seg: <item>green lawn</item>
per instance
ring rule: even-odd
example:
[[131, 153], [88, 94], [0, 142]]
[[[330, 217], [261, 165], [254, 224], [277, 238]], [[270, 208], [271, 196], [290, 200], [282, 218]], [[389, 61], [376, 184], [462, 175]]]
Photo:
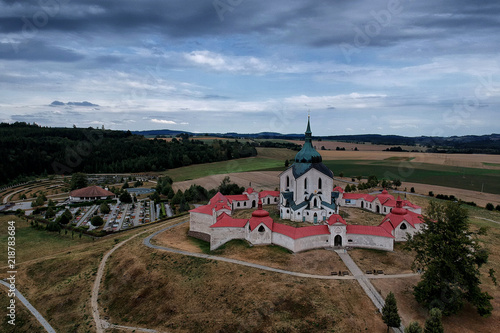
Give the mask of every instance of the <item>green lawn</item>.
[[257, 171], [274, 169], [283, 170], [284, 168], [284, 161], [276, 159], [257, 157], [253, 157], [247, 158], [226, 161], [203, 164], [198, 164], [169, 170], [165, 173], [175, 181], [181, 181], [195, 179], [216, 174], [220, 174], [242, 172]]
[[[322, 162], [333, 171], [336, 176], [342, 171], [346, 177], [350, 177], [375, 175], [379, 178], [394, 179], [398, 178], [404, 181], [458, 188], [478, 191], [482, 190], [487, 193], [500, 194], [500, 170], [470, 168], [420, 163], [390, 159], [384, 160], [326, 160]], [[292, 161], [296, 152], [288, 149], [278, 148], [258, 148], [258, 156], [256, 157], [204, 164], [194, 165], [170, 170], [165, 173], [175, 181], [189, 180], [216, 174], [255, 171], [283, 171], [286, 158]]]
[[468, 168], [420, 163], [391, 161], [391, 160], [376, 161], [358, 160], [351, 160], [331, 161], [323, 161], [337, 176], [342, 171], [346, 177], [350, 177], [374, 175], [380, 179], [384, 178], [391, 179], [399, 178], [403, 181], [437, 185], [465, 189], [480, 191], [484, 183], [484, 192], [498, 194], [500, 194], [500, 170]]
[[30, 227], [28, 222], [23, 219], [18, 218], [14, 216], [0, 216], [0, 244], [5, 245], [4, 250], [0, 254], [0, 262], [7, 264], [7, 252], [6, 250], [8, 242], [8, 221], [15, 220], [15, 239], [16, 263], [25, 261], [45, 256], [59, 251], [70, 250], [74, 247], [81, 244], [88, 243], [90, 246], [93, 240], [84, 235], [80, 240], [78, 232], [74, 234], [74, 239], [71, 238], [71, 230], [66, 236], [63, 230], [60, 235], [56, 232], [50, 232], [43, 230], [36, 230]]

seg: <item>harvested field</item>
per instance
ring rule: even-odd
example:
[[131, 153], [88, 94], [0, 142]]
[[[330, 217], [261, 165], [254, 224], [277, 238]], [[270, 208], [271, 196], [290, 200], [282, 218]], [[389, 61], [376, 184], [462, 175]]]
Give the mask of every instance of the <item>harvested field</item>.
[[421, 163], [469, 168], [490, 169], [499, 170], [500, 155], [476, 154], [444, 154], [400, 152], [374, 151], [325, 151], [319, 150], [324, 160], [364, 160], [371, 161], [375, 160], [402, 161], [410, 161], [414, 163]]
[[[434, 195], [440, 194], [447, 195], [454, 195], [455, 197], [464, 201], [471, 202], [469, 201], [475, 202], [478, 206], [485, 207], [487, 203], [491, 203], [495, 205], [500, 204], [500, 194], [484, 193], [476, 191], [433, 185], [417, 183], [407, 182], [403, 182], [400, 190], [405, 188], [409, 191], [413, 186], [415, 190], [415, 193], [419, 194], [428, 195], [429, 191], [433, 191]], [[414, 198], [418, 197], [409, 195], [410, 201], [414, 202]], [[420, 205], [419, 203], [415, 201], [416, 205]], [[486, 184], [484, 186], [486, 187], [490, 184]]]
[[[323, 145], [327, 150], [335, 150], [337, 147], [346, 149], [346, 151], [353, 151], [356, 147], [360, 151], [383, 151], [390, 148], [396, 146], [394, 145], [379, 145], [368, 143], [358, 143], [338, 141], [326, 141], [328, 140], [317, 141], [313, 140], [313, 145], [319, 152]], [[412, 150], [422, 150], [426, 148], [417, 146], [412, 146], [396, 145], [400, 147], [405, 150], [411, 151]], [[301, 145], [305, 142], [302, 140], [288, 140], [286, 141], [294, 143], [300, 145]]]
[[188, 189], [191, 185], [196, 184], [204, 187], [208, 190], [218, 187], [224, 178], [224, 177], [229, 176], [232, 182], [237, 184], [246, 188], [250, 186], [256, 191], [265, 190], [275, 190], [279, 185], [279, 171], [255, 171], [249, 172], [228, 173], [208, 176], [192, 180], [176, 182], [172, 186], [175, 191], [179, 189], [184, 190]]

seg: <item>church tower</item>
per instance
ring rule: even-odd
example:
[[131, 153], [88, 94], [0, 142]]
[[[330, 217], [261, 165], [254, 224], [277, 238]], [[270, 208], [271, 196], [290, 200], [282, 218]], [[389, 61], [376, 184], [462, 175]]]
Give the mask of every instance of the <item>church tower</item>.
[[322, 157], [312, 145], [312, 134], [309, 115], [305, 136], [305, 141], [301, 150], [296, 154], [294, 162], [289, 168], [280, 174], [280, 212], [281, 218], [296, 221], [319, 223], [325, 222], [332, 214], [337, 213], [337, 208], [335, 200], [337, 194], [332, 193], [333, 187], [333, 172], [322, 163]]

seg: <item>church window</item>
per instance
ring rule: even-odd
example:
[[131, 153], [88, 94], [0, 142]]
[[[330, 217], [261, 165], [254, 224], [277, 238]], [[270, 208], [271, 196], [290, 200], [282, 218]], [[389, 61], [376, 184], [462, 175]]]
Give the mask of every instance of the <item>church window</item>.
[[307, 190], [307, 178], [305, 178], [304, 181], [304, 189]]
[[238, 202], [237, 205], [237, 207], [240, 207], [240, 202]]
[[258, 230], [258, 232], [264, 232], [265, 230], [265, 228], [261, 225]]
[[322, 189], [322, 180], [320, 177], [318, 180], [318, 189]]
[[286, 187], [288, 188], [290, 184], [290, 180], [288, 175], [286, 178]]
[[401, 223], [400, 229], [402, 230], [406, 230], [407, 228], [406, 224], [404, 222], [402, 225]]

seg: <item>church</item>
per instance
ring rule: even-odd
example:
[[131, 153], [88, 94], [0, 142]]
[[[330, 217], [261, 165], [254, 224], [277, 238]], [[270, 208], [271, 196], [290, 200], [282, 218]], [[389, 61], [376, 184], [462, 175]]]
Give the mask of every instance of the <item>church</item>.
[[[407, 234], [419, 232], [423, 225], [420, 207], [400, 198], [396, 199], [385, 190], [380, 194], [374, 196], [367, 194], [346, 194], [341, 187], [334, 187], [332, 171], [322, 163], [322, 157], [312, 145], [312, 135], [309, 117], [302, 150], [297, 153], [293, 164], [279, 175], [280, 191], [267, 191], [255, 192], [252, 188], [248, 188], [240, 195], [223, 195], [219, 192], [205, 205], [190, 210], [190, 227], [188, 235], [210, 242], [210, 249], [214, 250], [232, 239], [243, 239], [254, 245], [279, 245], [293, 252], [297, 252], [319, 248], [331, 248], [358, 247], [393, 251], [394, 241], [404, 241]], [[340, 205], [355, 207], [386, 215], [378, 226], [350, 225], [338, 214]], [[281, 219], [304, 223], [304, 227], [295, 227], [274, 221], [263, 207], [264, 204], [277, 206]], [[258, 207], [249, 219], [236, 219], [231, 216], [234, 209], [255, 208], [256, 203]]]
[[307, 222], [318, 223], [319, 221], [324, 222], [333, 214], [338, 213], [338, 208], [335, 201], [338, 196], [339, 192], [333, 192], [333, 172], [322, 163], [322, 157], [312, 145], [312, 134], [310, 126], [310, 117], [308, 117], [308, 122], [305, 134], [305, 142], [301, 150], [296, 154], [294, 163], [286, 170], [280, 174], [280, 218], [298, 222]]

